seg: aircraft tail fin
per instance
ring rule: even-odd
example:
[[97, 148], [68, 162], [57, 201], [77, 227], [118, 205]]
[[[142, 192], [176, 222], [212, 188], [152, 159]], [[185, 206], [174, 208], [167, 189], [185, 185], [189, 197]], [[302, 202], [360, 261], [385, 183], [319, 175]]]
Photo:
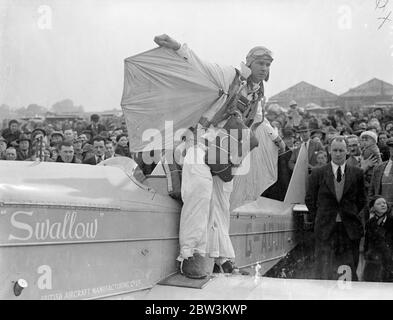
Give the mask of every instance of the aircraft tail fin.
[[286, 194], [284, 199], [284, 203], [291, 204], [299, 203], [301, 204], [305, 204], [306, 185], [308, 176], [308, 154], [304, 143], [303, 145], [302, 143], [299, 153], [293, 172]]

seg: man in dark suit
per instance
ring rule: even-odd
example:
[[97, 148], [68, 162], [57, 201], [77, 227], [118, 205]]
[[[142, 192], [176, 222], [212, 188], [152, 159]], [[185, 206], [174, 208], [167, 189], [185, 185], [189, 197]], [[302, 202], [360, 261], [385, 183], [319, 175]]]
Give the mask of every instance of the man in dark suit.
[[92, 114], [90, 118], [91, 122], [87, 127], [86, 130], [90, 130], [92, 133], [92, 135], [93, 137], [99, 134], [103, 131], [106, 131], [106, 127], [102, 124], [98, 122], [100, 118], [98, 114]]
[[84, 164], [96, 165], [97, 164], [104, 160], [105, 160], [105, 150], [106, 152], [105, 145], [105, 140], [104, 138], [100, 136], [96, 136], [93, 140], [93, 149], [94, 155], [84, 160], [83, 163]]
[[373, 172], [369, 189], [369, 199], [371, 199], [376, 195], [380, 195], [385, 198], [389, 205], [393, 205], [393, 136], [386, 141], [386, 144], [389, 148], [390, 157], [388, 161], [386, 161], [379, 165], [375, 166]]
[[[310, 132], [308, 126], [302, 125], [301, 125], [297, 131], [299, 134], [301, 138], [302, 142], [305, 146], [307, 150], [308, 154], [308, 161], [309, 171], [310, 171], [316, 166], [317, 162], [316, 158], [318, 151], [324, 150], [322, 144], [319, 142], [315, 142], [314, 140], [310, 139]], [[288, 163], [289, 168], [293, 171], [294, 169], [295, 164], [299, 154], [300, 149], [301, 145], [300, 147], [294, 150]]]
[[316, 276], [321, 279], [338, 279], [341, 273], [345, 273], [347, 280], [349, 275], [343, 265], [352, 268], [350, 273], [352, 280], [357, 280], [356, 270], [359, 262], [359, 244], [364, 232], [361, 218], [359, 213], [366, 203], [363, 171], [359, 168], [346, 165], [347, 143], [343, 137], [335, 137], [331, 143], [331, 150], [332, 162], [322, 167], [314, 169], [311, 174], [305, 200], [308, 209], [315, 222], [314, 231], [316, 242]]

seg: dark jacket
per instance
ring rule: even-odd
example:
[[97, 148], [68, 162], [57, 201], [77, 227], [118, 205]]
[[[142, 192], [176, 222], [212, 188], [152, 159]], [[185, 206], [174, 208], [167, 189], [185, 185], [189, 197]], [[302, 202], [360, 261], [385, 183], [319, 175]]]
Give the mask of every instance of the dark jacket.
[[[75, 157], [75, 154], [71, 162], [69, 163], [76, 163], [80, 164], [81, 162], [80, 160]], [[64, 163], [64, 161], [62, 160], [60, 155], [59, 155], [56, 160], [56, 162]]]
[[103, 124], [99, 123], [95, 125], [94, 126], [91, 122], [86, 128], [86, 130], [90, 130], [92, 133], [92, 137], [94, 137], [101, 133], [102, 131], [106, 131], [106, 127]]
[[131, 154], [128, 146], [124, 147], [123, 147], [119, 145], [118, 144], [115, 150], [115, 153], [121, 156], [123, 156], [130, 157], [131, 159]]
[[[97, 163], [95, 155], [92, 156], [84, 160], [83, 163], [84, 164], [96, 165]], [[105, 157], [101, 160], [103, 161], [107, 158]]]
[[14, 133], [13, 134], [9, 128], [5, 128], [2, 132], [2, 136], [7, 140], [7, 145], [10, 146], [11, 144], [11, 142], [18, 140], [21, 134], [21, 132], [22, 131], [18, 130]]
[[306, 194], [305, 201], [311, 215], [315, 220], [315, 224], [314, 228], [315, 236], [322, 240], [327, 240], [332, 233], [335, 226], [337, 213], [340, 213], [343, 224], [351, 240], [359, 240], [363, 235], [363, 229], [362, 220], [359, 213], [366, 203], [366, 195], [364, 187], [364, 178], [362, 170], [359, 168], [346, 165], [345, 170], [345, 180], [342, 198], [340, 202], [337, 201], [334, 183], [334, 176], [331, 163], [322, 167], [314, 169], [309, 178], [308, 190]]
[[393, 280], [393, 263], [392, 259], [393, 243], [393, 218], [388, 215], [385, 222], [379, 226], [375, 216], [371, 218], [366, 224], [365, 241], [364, 247], [366, 264], [365, 263], [364, 278], [365, 281], [389, 281]]
[[372, 173], [370, 185], [368, 189], [369, 200], [370, 199], [375, 195], [381, 194], [382, 180], [382, 178], [383, 174], [388, 162], [387, 161], [374, 167], [374, 169]]

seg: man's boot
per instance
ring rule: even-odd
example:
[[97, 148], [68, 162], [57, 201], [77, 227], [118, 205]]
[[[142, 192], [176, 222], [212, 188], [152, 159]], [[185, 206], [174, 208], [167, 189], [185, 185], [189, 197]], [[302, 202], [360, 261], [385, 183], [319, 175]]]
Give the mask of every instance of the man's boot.
[[182, 274], [189, 278], [194, 279], [202, 279], [207, 277], [204, 266], [204, 259], [200, 254], [196, 253], [195, 252], [193, 256], [183, 260], [180, 267], [181, 274]]

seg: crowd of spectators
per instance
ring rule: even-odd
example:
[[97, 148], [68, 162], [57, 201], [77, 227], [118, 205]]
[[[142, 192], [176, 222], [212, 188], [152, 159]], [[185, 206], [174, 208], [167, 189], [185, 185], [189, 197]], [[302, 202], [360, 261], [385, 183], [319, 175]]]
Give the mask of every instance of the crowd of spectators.
[[48, 162], [81, 163], [95, 165], [106, 159], [118, 156], [131, 156], [128, 146], [128, 137], [127, 128], [124, 120], [119, 127], [113, 124], [107, 125], [101, 123], [98, 113], [90, 116], [90, 122], [82, 121], [71, 122], [66, 120], [52, 125], [45, 121], [37, 123], [19, 121], [15, 119], [9, 121], [8, 127], [1, 131], [0, 140], [0, 160], [29, 161], [34, 161], [38, 160]]
[[[340, 109], [335, 110], [333, 114], [325, 115], [311, 114], [298, 107], [295, 101], [292, 101], [288, 112], [268, 110], [267, 117], [286, 143], [286, 149], [278, 158], [278, 181], [264, 192], [263, 196], [283, 201], [302, 146], [306, 149], [308, 158], [308, 175], [306, 186], [306, 203], [315, 224], [312, 228], [316, 240], [316, 277], [323, 279], [337, 279], [339, 265], [351, 265], [352, 281], [357, 279], [356, 271], [359, 265], [359, 250], [364, 259], [362, 279], [368, 281], [393, 281], [393, 218], [392, 214], [393, 196], [393, 111], [374, 108], [367, 111], [354, 113]], [[347, 185], [343, 185], [342, 177], [346, 177]], [[356, 168], [346, 170], [344, 166]]]
[[[369, 267], [365, 267], [365, 277], [372, 281], [377, 280], [393, 281], [393, 219], [392, 215], [393, 195], [393, 113], [377, 107], [370, 112], [352, 112], [339, 109], [328, 115], [315, 114], [305, 111], [292, 100], [288, 111], [268, 109], [264, 114], [285, 142], [285, 149], [278, 157], [278, 180], [261, 195], [283, 201], [302, 146], [307, 149], [309, 178], [314, 177], [314, 184], [322, 182], [316, 180], [316, 168], [324, 168], [333, 161], [334, 153], [341, 148], [345, 151], [345, 163], [363, 174], [365, 204], [359, 212], [365, 232], [364, 256], [371, 262], [367, 266], [386, 264], [376, 271]], [[153, 170], [154, 164], [145, 164], [137, 154], [130, 152], [125, 121], [120, 126], [112, 125], [104, 125], [97, 114], [92, 114], [89, 123], [78, 121], [71, 123], [64, 122], [54, 126], [45, 122], [37, 123], [33, 129], [17, 120], [10, 120], [7, 128], [3, 129], [0, 136], [0, 160], [62, 162], [95, 165], [106, 159], [118, 156], [132, 157], [136, 160], [142, 172], [146, 175]], [[337, 188], [341, 187], [337, 175], [341, 176], [341, 172], [335, 174]], [[332, 150], [332, 141], [338, 146], [336, 151]], [[346, 234], [342, 227], [336, 234]]]
[[272, 126], [276, 128], [286, 144], [286, 151], [279, 156], [278, 171], [278, 181], [263, 194], [277, 200], [283, 200], [291, 177], [302, 142], [307, 146], [310, 173], [314, 167], [320, 167], [331, 161], [330, 148], [330, 143], [335, 136], [344, 136], [348, 142], [348, 163], [362, 168], [365, 172], [366, 188], [368, 189], [370, 184], [374, 167], [390, 159], [389, 148], [386, 144], [387, 140], [393, 136], [393, 108], [389, 113], [380, 108], [375, 108], [371, 111], [357, 112], [350, 112], [339, 108], [329, 115], [323, 114], [311, 113], [298, 106], [295, 101], [291, 101], [287, 113], [280, 110], [268, 110], [266, 115]]

